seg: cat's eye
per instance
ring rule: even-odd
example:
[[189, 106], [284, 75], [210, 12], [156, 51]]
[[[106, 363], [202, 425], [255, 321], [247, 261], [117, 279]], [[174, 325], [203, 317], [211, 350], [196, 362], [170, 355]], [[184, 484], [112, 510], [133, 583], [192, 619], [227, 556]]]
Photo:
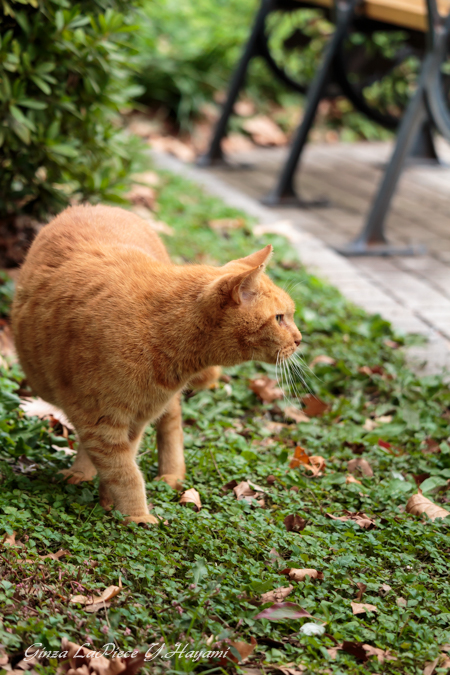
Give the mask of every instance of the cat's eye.
[[276, 321], [280, 324], [282, 321], [284, 317], [284, 315], [283, 314], [280, 314], [276, 315]]

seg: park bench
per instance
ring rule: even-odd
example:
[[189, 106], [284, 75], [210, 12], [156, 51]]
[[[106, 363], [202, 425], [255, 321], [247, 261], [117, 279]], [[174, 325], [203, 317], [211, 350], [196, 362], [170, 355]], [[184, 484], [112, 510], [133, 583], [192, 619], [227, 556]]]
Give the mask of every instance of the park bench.
[[[409, 247], [400, 249], [389, 245], [383, 228], [389, 207], [407, 157], [411, 155], [437, 160], [431, 130], [434, 126], [450, 142], [450, 0], [261, 0], [251, 33], [231, 82], [208, 152], [198, 162], [204, 167], [224, 160], [220, 143], [226, 133], [228, 122], [251, 60], [256, 56], [263, 57], [275, 75], [288, 86], [307, 95], [303, 118], [294, 136], [287, 159], [274, 189], [262, 201], [269, 205], [292, 205], [307, 206], [295, 192], [293, 180], [321, 99], [344, 94], [360, 112], [389, 129], [398, 129], [396, 145], [364, 227], [356, 240], [338, 250], [347, 255], [368, 255], [413, 254], [419, 249]], [[320, 9], [336, 26], [327, 44], [320, 64], [309, 86], [292, 76], [273, 55], [270, 48], [270, 18], [275, 13], [294, 12], [310, 8]], [[388, 77], [411, 56], [419, 57], [421, 63], [416, 89], [409, 101], [400, 100], [396, 106], [380, 107], [367, 93], [367, 86]], [[403, 38], [398, 50], [389, 57], [364, 54], [361, 46], [351, 44], [352, 35], [362, 34], [370, 41], [380, 31], [401, 31]], [[292, 41], [299, 45], [308, 43], [296, 28]]]

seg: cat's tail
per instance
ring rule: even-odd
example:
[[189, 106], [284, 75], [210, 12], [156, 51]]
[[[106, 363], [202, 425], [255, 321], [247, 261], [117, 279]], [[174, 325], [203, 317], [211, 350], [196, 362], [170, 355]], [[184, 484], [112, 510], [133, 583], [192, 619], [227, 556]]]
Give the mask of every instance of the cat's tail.
[[218, 366], [211, 366], [201, 371], [192, 377], [189, 381], [187, 387], [192, 390], [207, 389], [211, 389], [215, 387], [218, 380], [221, 374], [221, 368]]

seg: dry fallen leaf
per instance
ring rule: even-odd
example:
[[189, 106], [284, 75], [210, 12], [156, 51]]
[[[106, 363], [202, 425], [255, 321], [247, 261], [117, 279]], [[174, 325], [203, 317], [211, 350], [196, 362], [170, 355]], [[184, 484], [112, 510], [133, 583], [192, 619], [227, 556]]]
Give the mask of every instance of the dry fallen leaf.
[[424, 454], [431, 454], [440, 453], [441, 451], [439, 442], [429, 437], [425, 439], [425, 447], [423, 450]]
[[[252, 636], [250, 639], [251, 643], [249, 644], [242, 641], [234, 642], [232, 641], [228, 644], [237, 651], [240, 657], [240, 662], [245, 661], [253, 652], [257, 645], [256, 639]], [[235, 656], [230, 654], [229, 657], [234, 663], [239, 663], [239, 660]]]
[[405, 598], [401, 597], [397, 597], [396, 599], [396, 603], [398, 607], [406, 607], [407, 605], [407, 601]]
[[115, 586], [113, 585], [103, 590], [99, 596], [95, 596], [75, 595], [71, 596], [70, 602], [80, 604], [87, 606], [93, 605], [100, 604], [102, 605], [110, 600], [120, 593], [122, 589], [122, 583], [120, 578], [119, 580], [119, 586]]
[[6, 319], [0, 319], [0, 355], [7, 358], [11, 362], [17, 362], [17, 357], [14, 345], [14, 341], [12, 331], [10, 325]]
[[256, 620], [264, 618], [274, 621], [302, 618], [302, 617], [311, 616], [310, 613], [305, 610], [295, 603], [289, 602], [283, 602], [279, 603], [275, 603], [252, 618]]
[[146, 207], [142, 205], [136, 205], [132, 207], [132, 211], [141, 218], [147, 222], [152, 229], [156, 232], [170, 236], [174, 235], [174, 229], [165, 223], [165, 222], [155, 219], [153, 212]]
[[366, 365], [359, 368], [358, 371], [359, 373], [364, 374], [368, 376], [375, 374], [383, 375], [385, 371], [383, 367], [381, 366], [376, 366], [370, 367]]
[[304, 411], [294, 406], [287, 406], [283, 411], [285, 418], [294, 420], [297, 423], [309, 422], [310, 418], [306, 415]]
[[379, 590], [379, 594], [383, 597], [384, 597], [393, 589], [388, 584], [384, 583], [380, 585]]
[[378, 660], [381, 665], [385, 661], [396, 660], [396, 657], [390, 654], [389, 650], [384, 650], [373, 646], [368, 644], [362, 644], [363, 648], [366, 652], [367, 656], [376, 656]]
[[180, 504], [184, 505], [190, 503], [194, 505], [196, 511], [198, 512], [202, 507], [200, 496], [198, 492], [195, 488], [190, 488], [183, 493], [180, 498]]
[[356, 585], [358, 589], [358, 591], [355, 597], [356, 602], [360, 602], [362, 598], [364, 593], [367, 589], [367, 587], [364, 583], [360, 582], [357, 582]]
[[288, 532], [299, 532], [303, 530], [306, 526], [308, 522], [307, 520], [298, 515], [290, 514], [284, 518], [284, 524]]
[[125, 196], [132, 204], [137, 205], [143, 206], [151, 210], [155, 210], [156, 204], [156, 193], [154, 189], [149, 186], [144, 185], [134, 184], [129, 192]]
[[336, 659], [338, 651], [342, 650], [342, 643], [339, 643], [334, 646], [326, 649], [331, 659]]
[[423, 675], [433, 675], [434, 672], [439, 662], [440, 658], [438, 655], [434, 661], [425, 663], [425, 666], [423, 671]]
[[373, 471], [368, 461], [361, 457], [359, 457], [348, 461], [347, 466], [349, 472], [353, 474], [361, 475], [367, 477], [373, 477]]
[[252, 100], [245, 100], [237, 101], [234, 106], [234, 111], [238, 116], [245, 117], [249, 117], [255, 114], [255, 105]]
[[48, 403], [42, 399], [37, 397], [38, 398], [23, 398], [19, 407], [22, 409], [27, 417], [37, 417], [41, 419], [54, 418], [63, 426], [73, 432], [74, 428], [67, 418], [63, 411]]
[[246, 500], [250, 504], [254, 505], [255, 501], [260, 506], [264, 506], [264, 499], [261, 493], [266, 491], [253, 484], [252, 485], [256, 488], [258, 488], [258, 490], [253, 489], [253, 488], [248, 481], [243, 481], [237, 485], [233, 489], [237, 500]]
[[185, 143], [176, 138], [167, 136], [153, 136], [151, 140], [151, 146], [158, 151], [167, 152], [173, 155], [182, 161], [188, 163], [195, 161], [195, 151]]
[[363, 425], [363, 429], [370, 432], [371, 431], [373, 431], [378, 425], [376, 421], [370, 418], [367, 418], [364, 423]]
[[268, 117], [260, 115], [244, 121], [242, 127], [245, 131], [251, 135], [254, 142], [259, 145], [266, 146], [274, 145], [281, 146], [287, 144], [287, 137], [286, 135], [275, 122]]
[[316, 579], [323, 580], [323, 572], [313, 569], [309, 569], [307, 568], [303, 569], [289, 568], [284, 569], [280, 572], [286, 574], [288, 578], [294, 581], [304, 581], [308, 575], [312, 579]]
[[16, 539], [17, 531], [12, 531], [14, 532], [10, 535], [5, 535], [2, 541], [3, 544], [6, 544], [10, 546], [17, 547], [23, 547], [22, 543], [18, 541], [16, 543]]
[[38, 560], [42, 560], [49, 559], [58, 560], [62, 557], [69, 556], [72, 554], [67, 550], [59, 549], [56, 553], [52, 553], [40, 556], [39, 555], [39, 559], [27, 559], [26, 562], [29, 563], [35, 563], [40, 561]]
[[67, 652], [67, 659], [58, 666], [57, 675], [101, 675], [136, 675], [141, 671], [145, 658], [145, 654], [139, 654], [134, 657], [117, 657], [110, 660], [103, 656], [97, 655], [93, 658], [94, 653], [94, 648], [88, 648], [68, 641], [66, 637], [61, 640], [61, 651]]
[[346, 521], [351, 520], [357, 523], [361, 528], [366, 529], [373, 529], [375, 526], [375, 521], [363, 512], [352, 513], [348, 511], [344, 511], [345, 516], [337, 517], [329, 513], [325, 513], [328, 517], [334, 520]]
[[450, 512], [434, 503], [422, 494], [420, 490], [415, 494], [410, 497], [406, 505], [406, 512], [410, 513], [413, 515], [421, 515], [424, 513], [433, 521], [438, 518], [445, 518], [450, 515]]
[[251, 380], [248, 387], [265, 403], [270, 403], [277, 399], [281, 399], [284, 397], [284, 393], [282, 389], [278, 387], [277, 381], [272, 379], [265, 375]]
[[246, 223], [245, 219], [240, 217], [234, 218], [228, 218], [214, 219], [207, 222], [210, 228], [217, 232], [225, 232], [238, 229], [245, 227]]
[[336, 360], [333, 358], [326, 355], [318, 355], [310, 362], [309, 367], [312, 368], [317, 364], [334, 365], [336, 364]]
[[355, 615], [367, 612], [377, 612], [378, 608], [374, 605], [367, 603], [363, 603], [351, 602], [352, 611], [354, 615]]
[[346, 484], [352, 484], [350, 483], [357, 484], [362, 484], [361, 481], [357, 480], [353, 475], [350, 474], [346, 476]]
[[158, 187], [161, 181], [159, 176], [156, 172], [152, 171], [146, 171], [141, 173], [133, 174], [131, 177], [133, 181], [153, 187]]
[[231, 154], [244, 152], [248, 152], [254, 149], [254, 145], [250, 139], [246, 136], [242, 134], [232, 132], [222, 139], [221, 144], [221, 149], [226, 155]]
[[365, 663], [368, 659], [368, 656], [364, 648], [362, 643], [355, 641], [344, 641], [342, 644], [342, 650], [352, 655], [357, 659]]
[[[284, 665], [270, 665], [274, 670], [279, 671], [283, 673], [283, 675], [302, 675], [308, 667], [301, 665], [303, 664], [297, 664], [291, 663]], [[246, 675], [251, 675], [250, 673], [246, 673]], [[325, 674], [325, 671], [321, 671], [321, 672]]]
[[303, 412], [310, 417], [315, 417], [323, 415], [329, 408], [327, 404], [319, 398], [311, 394], [307, 394], [301, 399], [304, 406]]
[[283, 601], [292, 591], [294, 588], [291, 584], [287, 587], [280, 587], [262, 594], [260, 599], [262, 603], [274, 602], [279, 603]]
[[297, 446], [294, 451], [294, 455], [289, 464], [289, 468], [296, 468], [303, 465], [311, 472], [313, 477], [320, 476], [322, 475], [322, 471], [325, 467], [325, 459], [321, 456], [309, 456], [304, 448]]

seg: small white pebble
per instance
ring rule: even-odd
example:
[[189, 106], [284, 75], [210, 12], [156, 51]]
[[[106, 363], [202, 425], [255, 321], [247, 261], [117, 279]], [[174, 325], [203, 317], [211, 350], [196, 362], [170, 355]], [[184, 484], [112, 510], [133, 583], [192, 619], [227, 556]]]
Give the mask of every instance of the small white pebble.
[[321, 635], [325, 633], [325, 626], [311, 622], [310, 623], [306, 623], [301, 627], [299, 632], [305, 635], [310, 636], [317, 635]]

